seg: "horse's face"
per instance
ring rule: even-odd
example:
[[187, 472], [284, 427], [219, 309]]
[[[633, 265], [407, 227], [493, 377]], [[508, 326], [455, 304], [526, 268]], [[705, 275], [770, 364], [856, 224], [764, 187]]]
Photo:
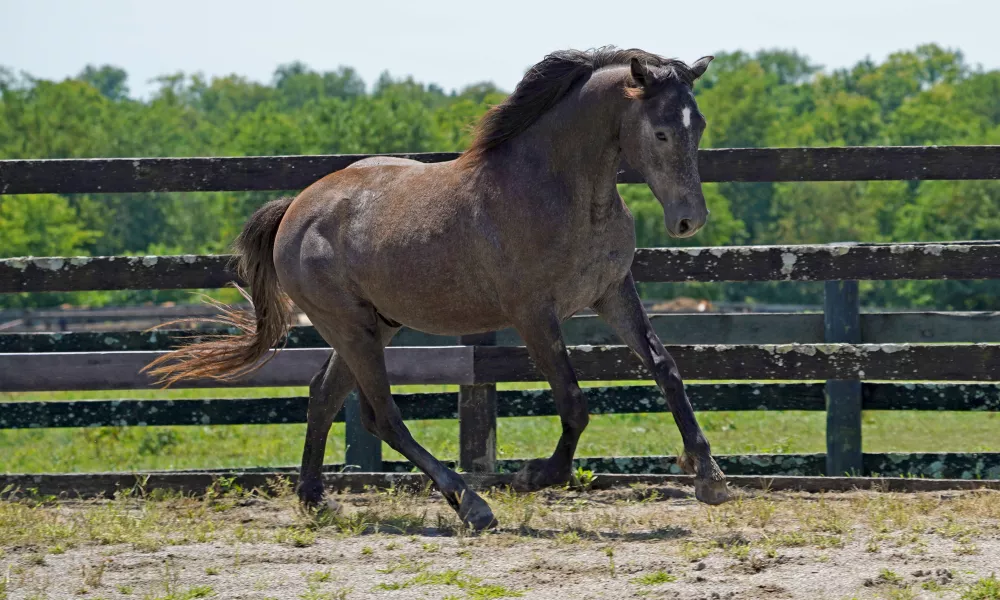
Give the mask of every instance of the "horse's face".
[[[663, 208], [667, 232], [674, 237], [688, 237], [695, 234], [705, 223], [709, 213], [702, 190], [698, 169], [697, 151], [706, 123], [697, 106], [691, 87], [675, 77], [667, 78], [660, 69], [645, 66], [633, 59], [631, 65], [632, 86], [627, 89], [631, 100], [623, 118], [621, 130], [621, 145], [626, 161], [640, 172]], [[705, 57], [697, 61], [691, 68], [696, 77], [704, 73], [712, 57]]]

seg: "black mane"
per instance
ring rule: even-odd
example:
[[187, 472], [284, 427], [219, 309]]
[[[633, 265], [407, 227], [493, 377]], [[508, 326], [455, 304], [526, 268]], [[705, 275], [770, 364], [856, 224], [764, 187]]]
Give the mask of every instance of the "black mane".
[[664, 80], [677, 79], [691, 86], [695, 78], [690, 68], [681, 61], [667, 58], [638, 49], [620, 49], [610, 46], [587, 51], [569, 50], [554, 52], [529, 69], [510, 96], [487, 112], [480, 121], [467, 155], [476, 156], [515, 137], [524, 131], [542, 115], [558, 103], [578, 81], [601, 68], [629, 64], [633, 57], [648, 66], [660, 69]]

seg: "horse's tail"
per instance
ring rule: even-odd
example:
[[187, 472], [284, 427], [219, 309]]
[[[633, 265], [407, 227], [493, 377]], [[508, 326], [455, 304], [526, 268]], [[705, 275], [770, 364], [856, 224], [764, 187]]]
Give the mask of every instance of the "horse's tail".
[[162, 384], [169, 385], [183, 380], [208, 378], [220, 380], [233, 380], [254, 372], [268, 361], [260, 360], [270, 353], [268, 360], [275, 354], [270, 349], [288, 333], [290, 301], [281, 290], [273, 260], [274, 244], [278, 228], [293, 198], [285, 197], [266, 203], [250, 217], [234, 244], [237, 273], [250, 287], [250, 294], [238, 286], [238, 290], [252, 305], [252, 311], [242, 311], [213, 300], [207, 300], [221, 310], [220, 316], [209, 321], [239, 330], [236, 334], [211, 336], [209, 340], [185, 346], [158, 358], [144, 368]]

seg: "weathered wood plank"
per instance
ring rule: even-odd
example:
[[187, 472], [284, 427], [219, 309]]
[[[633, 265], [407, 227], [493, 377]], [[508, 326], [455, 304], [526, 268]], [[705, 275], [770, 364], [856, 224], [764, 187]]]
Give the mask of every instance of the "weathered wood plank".
[[[133, 389], [157, 387], [154, 381], [139, 370], [164, 352], [106, 352], [96, 353], [0, 354], [0, 391], [47, 391], [97, 389]], [[455, 346], [428, 348], [387, 348], [386, 359], [391, 383], [427, 384], [438, 383], [462, 384], [473, 383], [472, 347]], [[273, 359], [250, 377], [234, 382], [207, 380], [183, 382], [174, 387], [246, 387], [305, 386], [321, 367], [329, 353], [327, 349], [292, 349], [278, 352]]]
[[183, 256], [109, 257], [73, 257], [11, 258], [0, 260], [0, 293], [20, 292], [67, 291], [139, 289], [184, 289], [224, 287], [237, 278], [226, 269], [232, 257], [228, 255], [181, 255]]
[[[0, 160], [0, 194], [55, 193], [118, 193], [122, 192], [296, 190], [304, 188], [324, 176], [371, 155], [314, 155], [306, 156], [233, 157]], [[929, 146], [922, 147], [743, 148], [727, 149], [707, 149], [699, 151], [699, 170], [703, 181], [826, 181], [859, 180], [992, 179], [1000, 178], [1000, 150], [995, 146]], [[458, 158], [458, 153], [410, 153], [395, 155], [427, 162], [441, 162]], [[619, 171], [619, 183], [641, 183], [641, 175], [624, 163]]]
[[[763, 343], [822, 342], [822, 314], [762, 313], [708, 313], [704, 314], [652, 314], [649, 319], [665, 344], [699, 344], [714, 343], [737, 344]], [[77, 352], [143, 350], [170, 350], [184, 344], [200, 341], [204, 336], [234, 332], [227, 329], [207, 328], [198, 330], [175, 330], [91, 332], [19, 333], [0, 334], [0, 353], [21, 352]], [[564, 322], [562, 328], [567, 345], [622, 343], [601, 318], [587, 315], [574, 317]], [[392, 341], [392, 346], [449, 346], [455, 343], [454, 336], [439, 336], [403, 328]], [[326, 343], [312, 326], [291, 327], [285, 348], [311, 348], [326, 347]], [[972, 319], [987, 337], [995, 331], [995, 339], [967, 337], [948, 341], [1000, 341], [1000, 313], [987, 313], [996, 317], [992, 319]], [[508, 346], [525, 345], [513, 329], [497, 331], [497, 345]], [[923, 331], [947, 332], [947, 328], [934, 323], [924, 324]], [[974, 330], [973, 326], [963, 328], [960, 319], [946, 319], [962, 331]], [[899, 329], [889, 324], [893, 332]]]
[[913, 384], [867, 384], [863, 384], [864, 399], [863, 410], [917, 410], [958, 411], [983, 411], [1000, 412], [1000, 384], [939, 384], [935, 383]]
[[914, 312], [912, 313], [873, 313], [861, 315], [862, 343], [943, 343], [966, 342], [1000, 342], [1000, 312]]
[[[1000, 242], [983, 242], [932, 244], [882, 244], [718, 247], [710, 248], [647, 248], [637, 250], [631, 271], [638, 281], [682, 282], [687, 281], [773, 281], [948, 279], [981, 279], [1000, 278]], [[187, 256], [10, 258], [0, 260], [0, 293], [132, 289], [179, 289], [224, 287], [236, 278], [225, 269], [231, 257], [223, 255]]]
[[[891, 380], [989, 381], [1000, 378], [1000, 345], [980, 344], [956, 345], [911, 345], [789, 344], [750, 346], [672, 346], [668, 348], [685, 379], [818, 380], [834, 379]], [[580, 347], [571, 348], [570, 355], [579, 380], [609, 380], [650, 379], [649, 375], [627, 347], [619, 346]], [[543, 379], [535, 369], [525, 349], [512, 347], [476, 347], [475, 368], [477, 382], [508, 381], [538, 381]]]
[[[159, 489], [201, 495], [221, 477], [232, 478], [232, 482], [246, 489], [268, 490], [272, 481], [283, 478], [295, 483], [296, 475], [285, 471], [262, 471], [252, 472], [233, 470], [228, 472], [206, 473], [177, 472], [61, 474], [0, 474], [0, 489], [34, 490], [37, 494], [73, 498], [111, 497], [120, 490], [142, 489], [146, 492]], [[864, 489], [895, 492], [917, 492], [959, 490], [1000, 489], [1000, 481], [967, 479], [928, 479], [892, 477], [815, 477], [793, 476], [751, 476], [731, 475], [728, 480], [733, 487], [772, 491], [831, 492]], [[324, 483], [327, 490], [344, 492], [380, 488], [424, 489], [430, 482], [425, 475], [417, 473], [384, 473], [324, 473]], [[641, 484], [655, 486], [690, 486], [693, 482], [693, 476], [666, 474], [627, 474], [600, 473], [593, 483], [593, 489], [607, 489]], [[509, 485], [513, 474], [506, 473], [485, 475], [466, 474], [465, 478], [476, 489]]]
[[[0, 194], [53, 193], [117, 193], [203, 191], [270, 191], [303, 189], [323, 177], [371, 155], [307, 155], [301, 156], [202, 157], [186, 158], [139, 158], [16, 160], [0, 160]], [[458, 153], [410, 153], [386, 155], [413, 159], [425, 162], [441, 162], [458, 158]]]
[[[841, 244], [794, 246], [753, 246], [680, 249], [674, 248], [646, 248], [637, 250], [632, 266], [632, 273], [637, 281], [779, 281], [974, 279], [1000, 278], [1000, 244], [993, 242], [936, 244]], [[979, 261], [992, 261], [991, 264], [975, 264]]]
[[[706, 313], [702, 314], [652, 314], [649, 318], [664, 344], [770, 344], [823, 342], [823, 315], [795, 313]], [[861, 315], [862, 343], [985, 342], [1000, 343], [1000, 312], [925, 312], [921, 313], [874, 313]], [[215, 328], [200, 330], [174, 330], [93, 332], [19, 333], [0, 334], [0, 353], [24, 352], [80, 352], [172, 349], [182, 344], [198, 341], [207, 335], [232, 332]], [[563, 323], [564, 337], [568, 345], [592, 345], [619, 344], [620, 340], [600, 318], [590, 315], [573, 317]], [[454, 344], [454, 337], [428, 334], [404, 328], [392, 341], [392, 346], [448, 346]], [[327, 344], [310, 325], [291, 328], [286, 348], [323, 348]], [[524, 345], [513, 329], [498, 332], [498, 346]]]
[[343, 412], [345, 423], [345, 469], [366, 472], [377, 472], [383, 470], [382, 449], [382, 441], [365, 429], [362, 423], [360, 409], [360, 397], [356, 390], [347, 397]]
[[[496, 462], [497, 416], [498, 392], [495, 384], [460, 385], [458, 396], [459, 444], [459, 465], [465, 472], [490, 473], [495, 471]], [[496, 332], [460, 336], [459, 343], [466, 345], [495, 345], [497, 340]]]
[[[862, 411], [863, 397], [861, 380], [853, 379], [828, 380], [825, 385], [827, 403], [826, 420], [826, 473], [833, 475], [860, 475], [863, 467], [862, 454]], [[859, 286], [857, 281], [827, 281], [825, 285], [824, 312], [824, 340], [829, 343], [860, 343], [862, 338], [860, 315]]]
[[[1000, 345], [981, 344], [933, 345], [906, 345], [791, 344], [785, 345], [709, 346], [669, 346], [685, 379], [815, 380], [856, 378], [873, 380], [991, 381], [1000, 377]], [[0, 391], [48, 391], [102, 389], [134, 389], [154, 387], [154, 382], [138, 371], [161, 352], [110, 352], [92, 353], [0, 354]], [[458, 347], [388, 348], [386, 353], [391, 382], [420, 384], [439, 383], [465, 384], [544, 380], [532, 364], [525, 348], [517, 347]], [[305, 385], [326, 359], [327, 350], [319, 349], [297, 349], [280, 351], [273, 360], [249, 378], [235, 382], [201, 381], [184, 382], [176, 387], [249, 387]], [[622, 346], [572, 347], [571, 357], [580, 380], [621, 380], [650, 379], [631, 351]]]

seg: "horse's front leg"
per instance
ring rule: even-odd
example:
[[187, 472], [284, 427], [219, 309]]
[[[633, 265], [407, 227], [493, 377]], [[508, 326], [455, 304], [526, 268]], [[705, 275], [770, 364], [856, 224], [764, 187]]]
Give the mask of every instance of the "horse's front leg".
[[562, 432], [554, 452], [550, 458], [530, 460], [515, 477], [511, 487], [518, 491], [533, 491], [544, 487], [566, 483], [571, 478], [573, 457], [580, 437], [589, 422], [587, 401], [579, 386], [564, 344], [558, 320], [553, 310], [547, 310], [518, 319], [514, 326], [524, 341], [535, 364], [550, 384], [562, 427]]
[[696, 476], [695, 490], [697, 499], [708, 504], [720, 504], [730, 499], [725, 476], [712, 457], [710, 446], [697, 421], [674, 360], [665, 349], [653, 329], [640, 300], [631, 273], [622, 282], [611, 287], [593, 308], [637, 355], [650, 372], [667, 401], [683, 440], [684, 452], [679, 461], [681, 468]]

